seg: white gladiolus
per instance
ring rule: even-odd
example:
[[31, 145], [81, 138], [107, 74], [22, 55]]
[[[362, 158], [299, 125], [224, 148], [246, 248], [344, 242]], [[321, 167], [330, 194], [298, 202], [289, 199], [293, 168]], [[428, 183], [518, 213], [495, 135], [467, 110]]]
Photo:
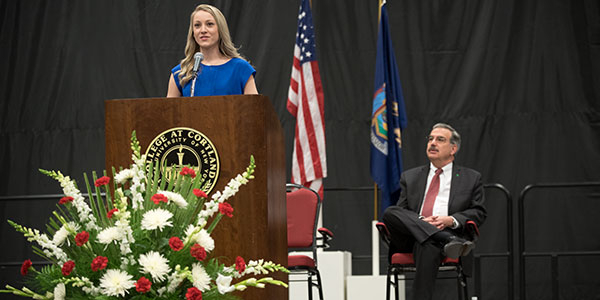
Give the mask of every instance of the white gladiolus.
[[231, 292], [235, 290], [235, 289], [236, 288], [231, 286], [232, 277], [230, 276], [225, 276], [219, 273], [216, 282], [219, 293], [224, 294]]

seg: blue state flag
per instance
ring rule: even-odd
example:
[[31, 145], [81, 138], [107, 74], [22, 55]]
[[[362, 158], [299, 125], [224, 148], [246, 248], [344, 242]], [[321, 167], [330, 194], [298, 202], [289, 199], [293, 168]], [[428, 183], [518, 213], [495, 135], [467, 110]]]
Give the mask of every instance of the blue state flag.
[[407, 121], [403, 95], [389, 29], [385, 2], [380, 7], [380, 18], [378, 34], [376, 63], [375, 82], [373, 101], [371, 132], [371, 176], [380, 188], [382, 194], [380, 207], [381, 213], [389, 206], [395, 204], [399, 195], [400, 187], [399, 181], [402, 170], [402, 149], [401, 136], [402, 130], [406, 127]]

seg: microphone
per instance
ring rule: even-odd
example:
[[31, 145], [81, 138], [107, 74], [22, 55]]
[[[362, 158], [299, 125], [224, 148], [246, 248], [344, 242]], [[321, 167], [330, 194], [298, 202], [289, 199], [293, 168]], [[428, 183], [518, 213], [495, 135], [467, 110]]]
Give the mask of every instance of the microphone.
[[193, 71], [195, 74], [198, 70], [200, 64], [203, 59], [204, 58], [202, 53], [200, 52], [196, 52], [194, 55], [194, 62]]
[[204, 57], [202, 53], [200, 52], [196, 52], [194, 55], [194, 63], [193, 70], [194, 76], [192, 81], [190, 97], [193, 97], [194, 95], [198, 69], [199, 69], [200, 63], [203, 59]]

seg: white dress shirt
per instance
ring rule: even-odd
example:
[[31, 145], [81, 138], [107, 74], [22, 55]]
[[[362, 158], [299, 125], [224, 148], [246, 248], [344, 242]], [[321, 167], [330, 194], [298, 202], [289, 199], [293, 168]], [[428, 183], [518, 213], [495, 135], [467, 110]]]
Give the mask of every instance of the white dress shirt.
[[[434, 203], [432, 214], [434, 216], [448, 216], [448, 207], [451, 185], [453, 162], [452, 162], [442, 167], [443, 172], [439, 175], [440, 183], [439, 191]], [[430, 164], [430, 169], [428, 175], [424, 199], [423, 197], [422, 203], [424, 203], [427, 192], [437, 169], [431, 162]], [[454, 219], [454, 226], [452, 226], [453, 229], [457, 228], [458, 223]], [[422, 213], [423, 206], [422, 204], [420, 214]]]

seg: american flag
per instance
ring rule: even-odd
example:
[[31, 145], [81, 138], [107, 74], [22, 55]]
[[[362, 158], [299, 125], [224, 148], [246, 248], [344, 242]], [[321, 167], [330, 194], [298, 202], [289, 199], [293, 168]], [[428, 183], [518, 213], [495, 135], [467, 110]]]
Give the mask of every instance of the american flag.
[[324, 119], [324, 107], [323, 92], [317, 59], [312, 16], [309, 0], [302, 0], [298, 17], [298, 23], [290, 85], [288, 93], [287, 109], [297, 120], [296, 124], [292, 163], [292, 182], [301, 184], [319, 192], [322, 199], [323, 191], [322, 178], [327, 177]]

